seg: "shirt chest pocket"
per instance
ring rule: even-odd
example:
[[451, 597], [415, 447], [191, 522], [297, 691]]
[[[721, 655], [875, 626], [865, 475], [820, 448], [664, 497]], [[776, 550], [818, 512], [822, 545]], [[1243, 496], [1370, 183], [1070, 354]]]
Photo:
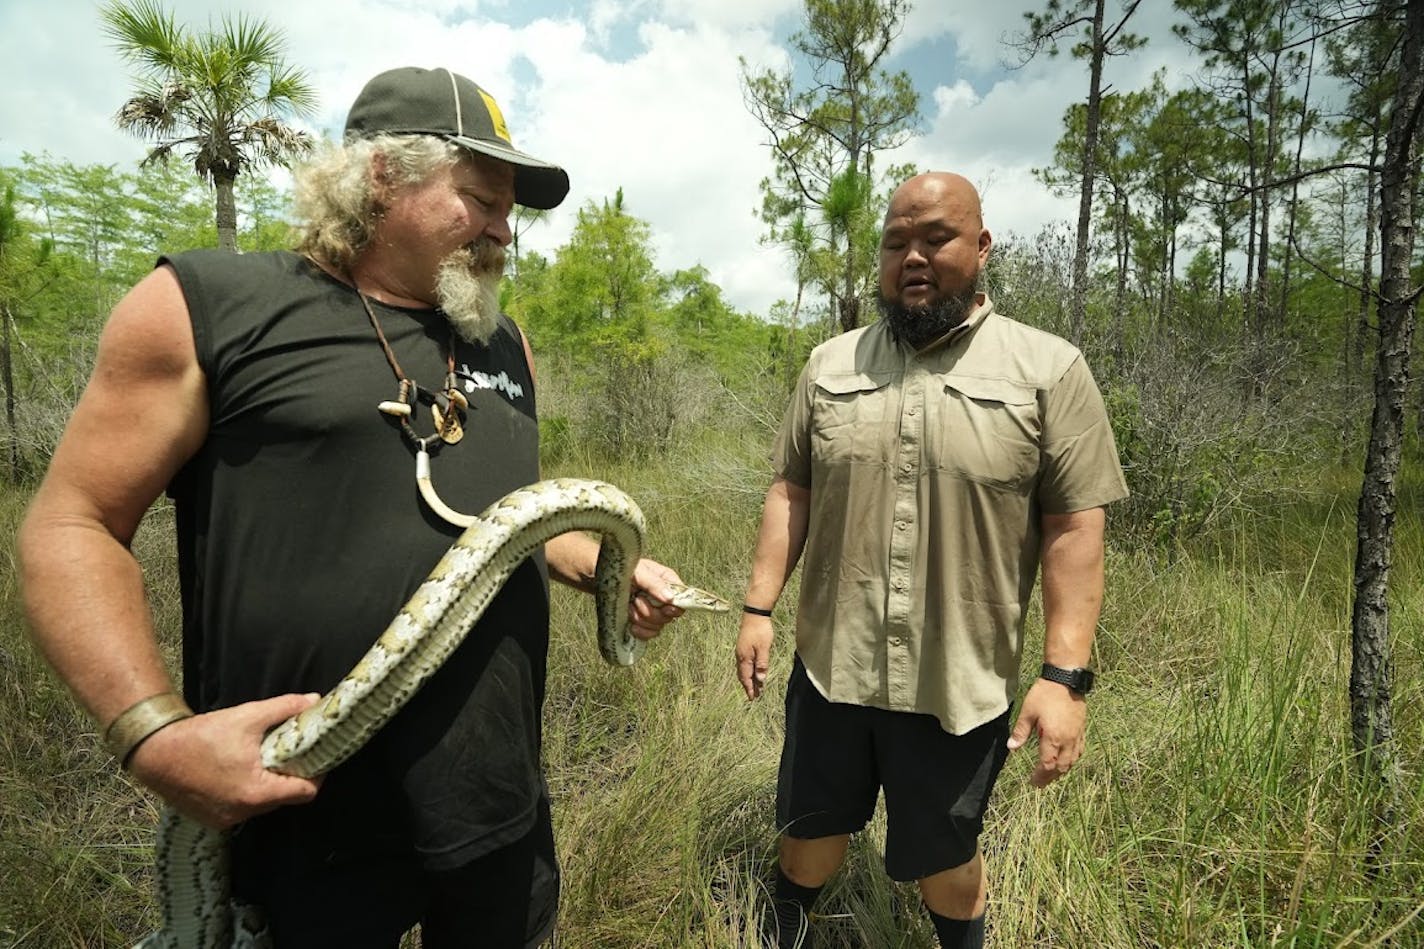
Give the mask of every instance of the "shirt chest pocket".
[[884, 457], [889, 439], [896, 429], [898, 388], [891, 386], [894, 376], [889, 373], [828, 373], [816, 378], [812, 415], [813, 452], [817, 461], [823, 463], [880, 463]]
[[933, 418], [926, 438], [930, 464], [954, 472], [967, 479], [1025, 493], [1031, 486], [1038, 472], [1041, 423], [1035, 388], [1008, 380], [962, 376], [946, 376], [943, 380], [943, 397], [933, 409], [938, 417]]

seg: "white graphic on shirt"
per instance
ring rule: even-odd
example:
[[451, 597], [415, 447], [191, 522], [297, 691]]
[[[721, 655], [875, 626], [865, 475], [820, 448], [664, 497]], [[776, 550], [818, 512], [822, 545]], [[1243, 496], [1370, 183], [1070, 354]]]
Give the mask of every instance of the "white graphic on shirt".
[[459, 373], [465, 380], [465, 389], [467, 393], [471, 393], [478, 389], [492, 389], [500, 392], [512, 402], [524, 397], [523, 387], [510, 379], [505, 371], [501, 371], [496, 377], [477, 370], [472, 370], [467, 363], [463, 363]]

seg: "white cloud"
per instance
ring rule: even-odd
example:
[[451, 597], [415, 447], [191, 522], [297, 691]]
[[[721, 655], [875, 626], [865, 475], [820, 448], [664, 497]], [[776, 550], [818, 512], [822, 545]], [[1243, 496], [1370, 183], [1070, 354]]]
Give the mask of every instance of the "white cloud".
[[696, 24], [732, 30], [746, 29], [752, 27], [769, 28], [781, 18], [799, 14], [802, 8], [802, 0], [720, 0], [710, 3], [706, 0], [659, 0], [658, 5], [662, 14], [674, 21], [683, 24]]
[[940, 116], [954, 111], [973, 107], [980, 101], [979, 96], [967, 81], [961, 80], [950, 86], [937, 86], [932, 93], [932, 98]]
[[574, 187], [550, 229], [562, 240], [577, 208], [588, 201], [600, 201], [622, 187], [628, 212], [653, 223], [659, 267], [670, 270], [703, 263], [734, 300], [758, 299], [758, 310], [768, 308], [780, 286], [758, 273], [759, 286], [745, 281], [760, 229], [752, 214], [759, 201], [757, 183], [765, 173], [767, 159], [759, 128], [742, 105], [737, 83], [737, 49], [730, 34], [715, 30], [679, 29], [647, 22], [638, 31], [646, 51], [624, 63], [606, 62], [563, 30], [563, 44], [537, 59], [540, 119], [535, 130], [542, 152], [567, 165]]
[[1022, 6], [1011, 4], [966, 4], [932, 0], [914, 6], [907, 19], [903, 37], [907, 44], [933, 41], [941, 37], [953, 37], [958, 53], [957, 67], [977, 73], [989, 72], [997, 69], [1006, 56], [1003, 39], [1023, 29]]

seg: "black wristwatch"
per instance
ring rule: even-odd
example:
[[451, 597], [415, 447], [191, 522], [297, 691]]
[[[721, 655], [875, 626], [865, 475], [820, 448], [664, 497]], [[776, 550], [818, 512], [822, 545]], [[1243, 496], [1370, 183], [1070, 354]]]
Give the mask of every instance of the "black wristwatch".
[[1066, 686], [1075, 693], [1086, 696], [1093, 688], [1095, 677], [1093, 670], [1086, 668], [1079, 668], [1067, 669], [1044, 663], [1040, 674], [1041, 678]]

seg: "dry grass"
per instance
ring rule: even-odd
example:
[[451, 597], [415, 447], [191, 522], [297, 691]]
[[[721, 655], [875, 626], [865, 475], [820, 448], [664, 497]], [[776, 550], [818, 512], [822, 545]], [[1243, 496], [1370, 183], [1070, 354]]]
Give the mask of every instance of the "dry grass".
[[[1350, 751], [1347, 708], [1350, 517], [1324, 505], [1219, 533], [1215, 546], [1170, 560], [1114, 549], [1099, 654], [1103, 687], [1093, 695], [1090, 755], [1069, 779], [1041, 792], [1027, 786], [1028, 759], [1011, 759], [991, 808], [984, 844], [991, 874], [990, 943], [1012, 947], [1424, 946], [1424, 541], [1417, 523], [1402, 517], [1395, 569], [1396, 738], [1408, 780], [1396, 805], [1397, 825], [1373, 862], [1375, 796], [1358, 785]], [[773, 794], [781, 727], [781, 688], [791, 659], [786, 639], [774, 658], [772, 690], [750, 706], [734, 682], [731, 652], [737, 619], [691, 615], [672, 629], [632, 671], [606, 668], [597, 661], [588, 600], [557, 589], [546, 723], [546, 756], [565, 880], [558, 945], [564, 949], [752, 947], [774, 857]], [[95, 742], [94, 730], [35, 658], [22, 632], [9, 546], [0, 555], [0, 676], [0, 947], [125, 946], [153, 923], [147, 848], [156, 814], [154, 800], [119, 777]], [[676, 566], [687, 580], [738, 597], [759, 512], [759, 450], [725, 443], [704, 455], [637, 470], [568, 457], [554, 473], [611, 479], [639, 499], [650, 519], [651, 555]], [[935, 944], [913, 888], [890, 883], [881, 869], [882, 822], [877, 818], [819, 904], [820, 946], [925, 949]], [[173, 582], [161, 511], [140, 546], [165, 630], [173, 630]], [[0, 496], [0, 533], [11, 538], [23, 498]]]

